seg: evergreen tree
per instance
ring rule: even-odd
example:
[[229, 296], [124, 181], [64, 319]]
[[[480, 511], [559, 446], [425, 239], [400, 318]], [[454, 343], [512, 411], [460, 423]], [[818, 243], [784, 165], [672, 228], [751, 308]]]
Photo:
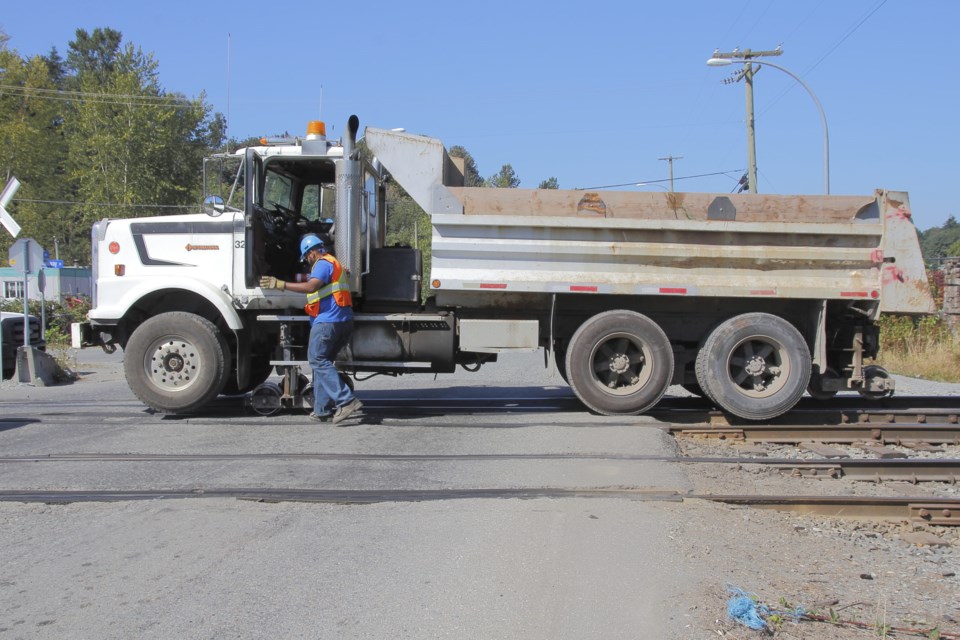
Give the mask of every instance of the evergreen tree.
[[486, 180], [485, 186], [496, 188], [516, 188], [520, 186], [521, 181], [510, 164], [504, 164], [499, 172]]

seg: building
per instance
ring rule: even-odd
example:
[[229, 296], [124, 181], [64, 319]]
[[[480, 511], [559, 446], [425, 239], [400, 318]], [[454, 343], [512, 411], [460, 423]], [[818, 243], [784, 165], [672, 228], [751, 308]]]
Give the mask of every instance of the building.
[[[42, 270], [45, 281], [43, 299], [47, 301], [62, 301], [65, 296], [83, 296], [90, 297], [92, 293], [92, 270], [88, 267], [47, 267]], [[22, 300], [24, 289], [24, 274], [14, 267], [1, 267], [0, 272], [0, 300]], [[37, 273], [30, 273], [27, 282], [30, 300], [41, 300], [41, 295]]]

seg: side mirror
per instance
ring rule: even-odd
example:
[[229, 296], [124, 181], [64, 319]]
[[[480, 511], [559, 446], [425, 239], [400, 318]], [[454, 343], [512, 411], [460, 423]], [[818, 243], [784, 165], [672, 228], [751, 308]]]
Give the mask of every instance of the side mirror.
[[225, 204], [221, 196], [213, 195], [205, 198], [203, 202], [203, 209], [206, 214], [212, 217], [219, 217], [225, 210]]

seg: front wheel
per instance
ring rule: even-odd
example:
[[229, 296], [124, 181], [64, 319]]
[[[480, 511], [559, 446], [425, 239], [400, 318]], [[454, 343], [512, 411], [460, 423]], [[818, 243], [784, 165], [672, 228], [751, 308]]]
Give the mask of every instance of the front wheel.
[[151, 318], [139, 325], [125, 347], [124, 370], [131, 389], [140, 400], [158, 411], [174, 413], [187, 413], [197, 410], [218, 395], [226, 383], [230, 354], [227, 342], [213, 323], [203, 317], [184, 312], [169, 312]]
[[633, 311], [614, 310], [601, 313], [587, 320], [573, 335], [566, 352], [566, 371], [569, 383], [580, 400], [593, 411], [605, 415], [636, 415], [651, 408], [660, 400], [671, 383], [674, 365], [673, 352], [668, 338], [661, 328], [649, 318]]
[[739, 417], [751, 420], [766, 420], [781, 415], [793, 407], [807, 388], [811, 374], [811, 359], [808, 346], [799, 331], [791, 324], [780, 317], [765, 313], [747, 313], [729, 319], [718, 326], [706, 340], [696, 361], [698, 381], [706, 394], [723, 409]]

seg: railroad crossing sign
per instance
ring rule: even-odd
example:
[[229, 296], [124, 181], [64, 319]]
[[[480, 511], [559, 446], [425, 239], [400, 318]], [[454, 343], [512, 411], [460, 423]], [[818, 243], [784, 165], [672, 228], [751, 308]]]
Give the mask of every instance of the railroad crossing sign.
[[14, 238], [19, 234], [21, 227], [6, 210], [6, 207], [20, 186], [20, 182], [14, 177], [12, 177], [0, 195], [0, 222]]

